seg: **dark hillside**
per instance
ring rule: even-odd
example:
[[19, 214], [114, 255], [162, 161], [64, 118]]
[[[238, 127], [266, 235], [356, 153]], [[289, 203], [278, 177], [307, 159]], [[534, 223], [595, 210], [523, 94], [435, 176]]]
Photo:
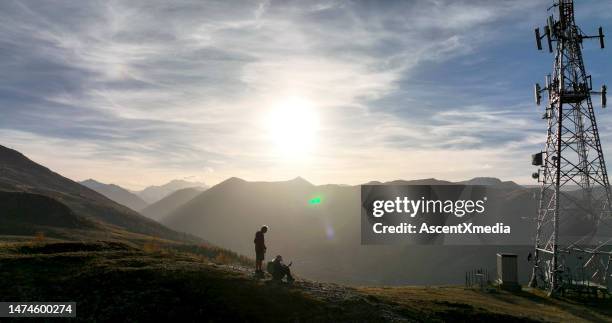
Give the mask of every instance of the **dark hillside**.
[[[198, 241], [194, 238], [189, 238], [185, 235], [171, 230], [156, 222], [147, 218], [128, 208], [115, 202], [92, 190], [60, 175], [32, 161], [22, 154], [13, 150], [0, 145], [0, 191], [13, 192], [22, 192], [42, 195], [51, 198], [68, 207], [75, 214], [93, 221], [117, 227], [131, 232], [159, 237], [174, 240], [183, 240]], [[28, 212], [32, 215], [35, 210], [44, 210], [44, 206], [31, 206]], [[47, 214], [41, 213], [35, 216], [41, 218]]]
[[[35, 233], [38, 226], [54, 226], [73, 229], [92, 229], [97, 226], [91, 221], [77, 215], [67, 206], [53, 199], [43, 195], [21, 192], [4, 192], [0, 191], [0, 204], [2, 207], [2, 215], [0, 218], [0, 234], [5, 234], [16, 233], [15, 226], [21, 227], [30, 233]], [[27, 234], [24, 232], [18, 232], [21, 234]]]

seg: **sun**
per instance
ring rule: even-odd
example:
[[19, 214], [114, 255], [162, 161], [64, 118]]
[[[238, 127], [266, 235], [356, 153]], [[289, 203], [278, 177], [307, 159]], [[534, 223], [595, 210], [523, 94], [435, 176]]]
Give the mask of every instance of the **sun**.
[[266, 122], [269, 135], [279, 153], [285, 157], [303, 157], [311, 153], [315, 146], [317, 133], [319, 126], [319, 122], [316, 109], [313, 103], [307, 99], [296, 97], [291, 97], [283, 100], [272, 108]]

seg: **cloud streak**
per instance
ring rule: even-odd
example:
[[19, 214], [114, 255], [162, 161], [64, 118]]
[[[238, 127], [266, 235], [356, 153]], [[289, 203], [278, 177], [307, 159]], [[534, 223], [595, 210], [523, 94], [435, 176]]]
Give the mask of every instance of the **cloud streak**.
[[[7, 1], [0, 3], [0, 66], [4, 76], [0, 83], [0, 134], [4, 145], [12, 146], [74, 179], [94, 178], [135, 188], [188, 176], [205, 176], [212, 184], [234, 175], [251, 179], [274, 180], [301, 175], [317, 183], [330, 182], [358, 183], [371, 180], [431, 176], [456, 179], [483, 174], [481, 165], [501, 165], [486, 174], [520, 181], [529, 173], [515, 157], [537, 147], [536, 138], [544, 129], [529, 102], [529, 83], [547, 70], [533, 68], [544, 59], [522, 53], [531, 50], [521, 39], [531, 37], [533, 19], [543, 17], [546, 1], [430, 1], [393, 1], [381, 3], [344, 1], [291, 2], [163, 1], [58, 2], [48, 3]], [[317, 150], [305, 161], [288, 163], [272, 150], [261, 117], [287, 98], [298, 96], [314, 102], [321, 121]], [[588, 19], [604, 19], [595, 12], [588, 11]], [[441, 156], [453, 156], [454, 163], [437, 159]]]

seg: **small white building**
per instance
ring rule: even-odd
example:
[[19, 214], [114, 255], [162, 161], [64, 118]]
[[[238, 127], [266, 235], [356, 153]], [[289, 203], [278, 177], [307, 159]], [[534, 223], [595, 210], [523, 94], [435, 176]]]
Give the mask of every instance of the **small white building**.
[[518, 272], [517, 255], [508, 253], [497, 253], [497, 282], [499, 286], [503, 289], [507, 290], [516, 291], [522, 289], [518, 282]]

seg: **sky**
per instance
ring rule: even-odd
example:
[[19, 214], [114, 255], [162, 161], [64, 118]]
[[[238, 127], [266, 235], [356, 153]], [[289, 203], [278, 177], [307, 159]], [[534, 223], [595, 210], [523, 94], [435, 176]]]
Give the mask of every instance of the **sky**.
[[[479, 176], [490, 176], [532, 185], [530, 155], [543, 149], [546, 127], [541, 117], [544, 108], [533, 103], [533, 83], [542, 81], [552, 66], [552, 54], [536, 50], [533, 29], [544, 24], [551, 1], [453, 1], [449, 0], [381, 1], [4, 1], [0, 4], [0, 144], [20, 151], [30, 158], [75, 181], [90, 178], [134, 189], [182, 178], [214, 184], [231, 177], [265, 181], [285, 180], [300, 176], [316, 184], [334, 183], [355, 184], [378, 180], [431, 178], [461, 180]], [[576, 1], [577, 22], [586, 33], [594, 33], [599, 25], [612, 34], [612, 1], [583, 1]], [[612, 82], [611, 50], [600, 50], [597, 42], [585, 42], [584, 58], [595, 87]], [[611, 111], [601, 110], [595, 98], [599, 127], [606, 159], [612, 160]]]

